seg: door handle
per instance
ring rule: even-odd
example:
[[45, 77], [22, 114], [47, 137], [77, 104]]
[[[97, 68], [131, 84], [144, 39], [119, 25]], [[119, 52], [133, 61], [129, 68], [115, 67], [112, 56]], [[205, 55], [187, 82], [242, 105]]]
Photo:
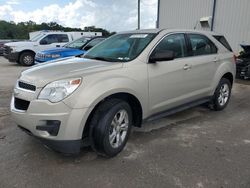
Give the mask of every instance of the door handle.
[[187, 64], [185, 64], [183, 68], [185, 70], [190, 70], [191, 68], [191, 66]]
[[56, 45], [56, 47], [60, 47], [60, 45]]

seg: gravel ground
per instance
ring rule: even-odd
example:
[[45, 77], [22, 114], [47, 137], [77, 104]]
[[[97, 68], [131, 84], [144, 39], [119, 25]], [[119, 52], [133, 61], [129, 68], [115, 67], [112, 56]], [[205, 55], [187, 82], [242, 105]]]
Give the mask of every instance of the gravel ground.
[[49, 150], [44, 147], [37, 141], [19, 130], [10, 117], [9, 106], [12, 89], [20, 72], [26, 68], [8, 62], [0, 57], [0, 188], [16, 187], [20, 188], [47, 187], [116, 187], [139, 187], [202, 188], [250, 188], [250, 94], [250, 81], [238, 81], [234, 86], [231, 102], [223, 112], [215, 112], [203, 107], [196, 107], [174, 115], [145, 125], [140, 129], [134, 129], [125, 150], [115, 158], [107, 159], [98, 156], [88, 148], [84, 148], [78, 156], [67, 157]]

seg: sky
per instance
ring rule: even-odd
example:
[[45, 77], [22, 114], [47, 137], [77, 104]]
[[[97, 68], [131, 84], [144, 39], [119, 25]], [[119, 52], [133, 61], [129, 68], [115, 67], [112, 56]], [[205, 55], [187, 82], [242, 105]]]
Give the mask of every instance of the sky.
[[[19, 22], [32, 20], [37, 23], [48, 22], [56, 22], [64, 26], [82, 28], [82, 29], [86, 26], [94, 26], [103, 28], [110, 31], [116, 31], [116, 32], [137, 29], [137, 0], [0, 0], [0, 20], [13, 21], [17, 23]], [[141, 0], [141, 28], [155, 28], [157, 17], [157, 0]]]

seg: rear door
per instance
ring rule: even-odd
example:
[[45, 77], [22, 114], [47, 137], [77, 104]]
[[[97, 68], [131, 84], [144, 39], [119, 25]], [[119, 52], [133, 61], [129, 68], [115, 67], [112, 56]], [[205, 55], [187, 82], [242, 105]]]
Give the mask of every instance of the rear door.
[[216, 70], [218, 62], [219, 62], [219, 57], [217, 53], [218, 50], [214, 43], [206, 36], [201, 34], [196, 34], [188, 33], [187, 36], [188, 41], [189, 45], [190, 57], [189, 56], [190, 69], [184, 73], [186, 82], [188, 82], [188, 84], [184, 86], [184, 90], [186, 91], [190, 98], [190, 100], [195, 100], [200, 98], [205, 97], [211, 92], [212, 81], [215, 75]]

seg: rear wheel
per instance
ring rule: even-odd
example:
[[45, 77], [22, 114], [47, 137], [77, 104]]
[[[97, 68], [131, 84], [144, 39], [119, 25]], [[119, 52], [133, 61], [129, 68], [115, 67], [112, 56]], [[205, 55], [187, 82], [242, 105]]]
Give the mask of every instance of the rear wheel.
[[129, 136], [131, 130], [132, 118], [132, 112], [129, 104], [124, 101], [117, 99], [110, 99], [110, 100], [103, 102], [97, 109], [94, 114], [90, 123], [90, 133], [91, 145], [94, 150], [99, 154], [108, 157], [112, 157], [116, 155], [123, 150], [125, 146]]
[[20, 56], [19, 62], [21, 62], [19, 63], [25, 66], [32, 66], [34, 63], [34, 57], [35, 57], [34, 53], [30, 52], [23, 52]]
[[231, 90], [232, 86], [231, 83], [228, 79], [224, 78], [223, 77], [217, 87], [212, 100], [212, 109], [216, 110], [217, 111], [223, 110], [228, 104], [231, 96]]

